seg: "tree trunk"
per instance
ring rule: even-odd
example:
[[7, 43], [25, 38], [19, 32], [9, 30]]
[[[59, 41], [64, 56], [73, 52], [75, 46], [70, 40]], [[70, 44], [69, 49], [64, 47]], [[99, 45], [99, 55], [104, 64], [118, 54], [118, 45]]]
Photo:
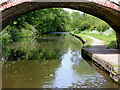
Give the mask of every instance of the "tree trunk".
[[116, 33], [117, 43], [117, 49], [120, 49], [120, 33], [118, 32]]

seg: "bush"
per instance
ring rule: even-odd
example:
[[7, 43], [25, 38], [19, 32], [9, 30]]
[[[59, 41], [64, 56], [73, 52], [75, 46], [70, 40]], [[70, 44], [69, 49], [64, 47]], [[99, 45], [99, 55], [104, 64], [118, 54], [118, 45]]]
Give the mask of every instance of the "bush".
[[73, 34], [77, 34], [81, 32], [77, 29], [76, 28], [73, 32]]
[[0, 33], [0, 37], [2, 41], [2, 45], [6, 45], [10, 42], [12, 42], [12, 41], [11, 37], [12, 39], [11, 34], [10, 36], [6, 30], [4, 30]]
[[108, 36], [115, 35], [115, 31], [111, 28], [103, 32], [103, 35]]

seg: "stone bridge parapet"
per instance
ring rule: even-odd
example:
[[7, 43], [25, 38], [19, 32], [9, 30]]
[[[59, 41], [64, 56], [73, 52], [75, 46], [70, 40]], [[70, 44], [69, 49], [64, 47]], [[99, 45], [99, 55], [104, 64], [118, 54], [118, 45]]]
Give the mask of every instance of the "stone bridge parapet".
[[[16, 5], [19, 4], [26, 2], [93, 2], [98, 4], [104, 6], [114, 9], [118, 11], [120, 11], [120, 6], [115, 4], [117, 2], [113, 3], [107, 0], [5, 0], [6, 3], [4, 3], [0, 5], [0, 11], [4, 10], [11, 7]], [[8, 2], [6, 2], [6, 1], [7, 1]]]

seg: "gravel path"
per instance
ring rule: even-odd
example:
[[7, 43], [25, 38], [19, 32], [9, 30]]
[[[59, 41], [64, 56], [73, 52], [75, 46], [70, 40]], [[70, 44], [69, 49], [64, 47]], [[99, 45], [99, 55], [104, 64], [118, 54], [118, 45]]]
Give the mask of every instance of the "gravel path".
[[95, 38], [90, 36], [84, 35], [85, 36], [92, 39], [93, 41], [89, 49], [87, 50], [92, 53], [93, 57], [95, 55], [97, 57], [103, 60], [104, 61], [105, 61], [113, 65], [120, 65], [120, 50], [116, 49], [107, 49], [107, 45], [104, 44], [104, 42]]
[[[85, 52], [86, 50], [88, 55], [89, 56], [95, 61], [103, 67], [109, 72], [110, 72], [110, 77], [114, 80], [118, 82], [120, 80], [120, 49], [106, 49], [107, 47], [104, 43], [104, 42], [95, 38], [90, 36], [84, 35], [85, 36], [92, 39], [93, 41], [90, 47], [91, 48], [84, 48]], [[119, 75], [115, 73], [116, 71], [117, 73], [118, 71]], [[114, 71], [111, 71], [112, 70]]]
[[93, 41], [90, 47], [91, 48], [100, 48], [98, 49], [102, 48], [106, 49], [107, 47], [108, 46], [104, 44], [104, 42], [95, 38], [90, 36], [84, 35], [85, 36], [92, 39]]

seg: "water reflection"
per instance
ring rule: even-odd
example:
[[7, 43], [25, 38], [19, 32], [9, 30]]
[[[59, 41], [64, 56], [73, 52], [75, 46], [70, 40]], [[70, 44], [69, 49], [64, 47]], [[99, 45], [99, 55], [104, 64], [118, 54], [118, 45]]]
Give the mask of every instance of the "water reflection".
[[22, 88], [20, 87], [25, 88], [27, 87], [32, 88], [39, 88], [43, 86], [41, 85], [50, 84], [50, 80], [51, 81], [55, 78], [50, 75], [53, 74], [54, 76], [54, 72], [58, 67], [60, 63], [59, 61], [55, 61], [53, 60], [49, 62], [47, 61], [39, 61], [33, 60], [35, 61], [15, 61], [15, 63], [9, 62], [6, 63], [3, 68], [3, 87], [10, 88]]
[[68, 34], [52, 34], [48, 35], [42, 35], [42, 36], [31, 41], [21, 40], [21, 42], [16, 42], [8, 46], [4, 46], [3, 49], [3, 53], [2, 57], [6, 60], [3, 66], [3, 88], [69, 88], [96, 88], [100, 87], [103, 88], [112, 88], [116, 87], [117, 89], [117, 85], [103, 75], [103, 73], [99, 73], [92, 68], [86, 61], [82, 59], [80, 50], [82, 46], [81, 42], [72, 36]]

